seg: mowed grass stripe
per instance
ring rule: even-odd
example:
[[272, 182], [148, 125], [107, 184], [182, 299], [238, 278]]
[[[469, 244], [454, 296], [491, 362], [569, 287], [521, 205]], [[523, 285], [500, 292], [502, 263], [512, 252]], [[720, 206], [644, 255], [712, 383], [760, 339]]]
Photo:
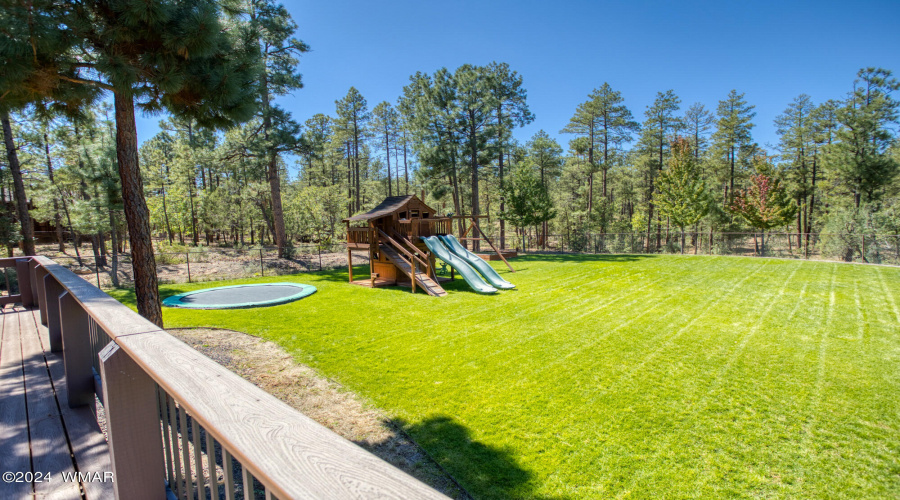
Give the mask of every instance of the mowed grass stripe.
[[[245, 331], [277, 342], [305, 362], [386, 410], [476, 498], [743, 497], [821, 498], [826, 497], [890, 497], [900, 489], [900, 402], [900, 333], [895, 291], [900, 285], [897, 269], [751, 258], [558, 256], [528, 256], [512, 263], [522, 272], [505, 275], [520, 289], [487, 297], [464, 291], [464, 284], [453, 283], [449, 297], [436, 299], [404, 290], [372, 290], [346, 284], [346, 272], [330, 272], [246, 282], [289, 280], [314, 284], [320, 292], [299, 302], [266, 309], [239, 311], [164, 311], [167, 326], [215, 326]], [[208, 286], [164, 286], [166, 293]], [[127, 291], [116, 294], [128, 303]]]

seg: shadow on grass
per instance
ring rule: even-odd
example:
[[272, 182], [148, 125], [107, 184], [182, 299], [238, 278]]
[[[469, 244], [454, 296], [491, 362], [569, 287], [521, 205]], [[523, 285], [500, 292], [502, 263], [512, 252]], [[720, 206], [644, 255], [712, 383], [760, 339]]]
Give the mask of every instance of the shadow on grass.
[[417, 423], [411, 424], [399, 419], [392, 420], [390, 424], [403, 430], [421, 447], [474, 498], [524, 498], [561, 499], [565, 497], [552, 497], [538, 496], [534, 490], [536, 486], [533, 473], [519, 465], [508, 450], [493, 446], [473, 440], [469, 430], [451, 417], [442, 415], [436, 415]]

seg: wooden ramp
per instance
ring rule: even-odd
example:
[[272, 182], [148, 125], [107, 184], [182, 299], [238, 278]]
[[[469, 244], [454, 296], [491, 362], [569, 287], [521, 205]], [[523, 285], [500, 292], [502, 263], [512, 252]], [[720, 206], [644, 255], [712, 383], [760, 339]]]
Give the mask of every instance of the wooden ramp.
[[[35, 311], [17, 306], [13, 308], [8, 306], [0, 309], [0, 405], [0, 471], [27, 474], [28, 481], [16, 482], [0, 481], [0, 499], [44, 498], [75, 499], [113, 498], [112, 483], [74, 476], [76, 472], [101, 474], [112, 471], [107, 443], [90, 407], [68, 408], [63, 361], [60, 355], [50, 352], [48, 333]], [[33, 481], [32, 474], [50, 475], [48, 480]]]
[[[434, 280], [424, 272], [416, 271], [415, 276], [417, 285], [419, 286], [430, 295], [438, 297], [446, 296], [447, 292]], [[381, 244], [378, 249], [386, 257], [407, 276], [411, 273], [411, 267], [400, 255], [394, 248], [386, 244]]]

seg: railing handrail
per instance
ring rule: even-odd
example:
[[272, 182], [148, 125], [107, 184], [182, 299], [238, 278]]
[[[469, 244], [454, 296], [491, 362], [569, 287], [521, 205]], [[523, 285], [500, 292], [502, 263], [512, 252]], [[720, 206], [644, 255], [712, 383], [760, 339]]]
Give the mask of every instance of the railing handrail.
[[273, 494], [279, 498], [357, 498], [361, 496], [381, 496], [403, 498], [445, 498], [441, 494], [384, 461], [343, 438], [190, 347], [62, 266], [41, 256], [33, 258], [81, 307], [138, 366], [163, 390], [185, 408], [202, 426]]

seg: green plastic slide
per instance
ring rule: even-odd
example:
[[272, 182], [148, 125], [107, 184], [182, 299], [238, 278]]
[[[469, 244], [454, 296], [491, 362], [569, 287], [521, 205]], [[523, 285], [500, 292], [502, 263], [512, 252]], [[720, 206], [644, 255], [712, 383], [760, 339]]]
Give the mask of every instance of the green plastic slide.
[[452, 235], [440, 235], [438, 236], [450, 251], [465, 261], [472, 267], [479, 271], [488, 283], [499, 289], [514, 289], [515, 285], [505, 280], [485, 261], [462, 246], [456, 238]]
[[489, 285], [463, 260], [448, 250], [437, 236], [423, 237], [422, 239], [431, 252], [438, 258], [450, 265], [455, 271], [459, 273], [470, 286], [474, 290], [479, 293], [490, 294], [497, 292], [497, 289]]

